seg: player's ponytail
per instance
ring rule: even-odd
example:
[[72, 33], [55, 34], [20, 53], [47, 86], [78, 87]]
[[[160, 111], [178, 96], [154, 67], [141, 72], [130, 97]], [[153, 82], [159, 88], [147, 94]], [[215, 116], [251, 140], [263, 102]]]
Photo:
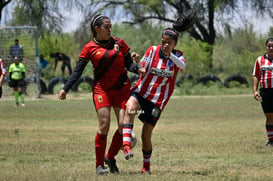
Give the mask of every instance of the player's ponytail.
[[194, 23], [196, 18], [197, 12], [196, 14], [196, 10], [192, 9], [191, 9], [187, 11], [173, 23], [173, 29], [174, 29], [179, 32], [181, 32], [185, 31], [191, 27]]
[[184, 14], [175, 21], [173, 23], [173, 27], [171, 28], [167, 28], [163, 30], [162, 35], [167, 35], [171, 37], [177, 42], [177, 41], [179, 37], [179, 32], [181, 32], [185, 31], [191, 27], [194, 24], [196, 16], [196, 11], [192, 9], [187, 11]]

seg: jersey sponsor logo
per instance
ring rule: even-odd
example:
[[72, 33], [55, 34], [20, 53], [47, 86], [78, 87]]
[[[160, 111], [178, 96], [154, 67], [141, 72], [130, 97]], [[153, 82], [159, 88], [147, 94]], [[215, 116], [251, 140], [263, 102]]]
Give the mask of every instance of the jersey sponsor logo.
[[158, 118], [158, 117], [160, 113], [160, 112], [159, 108], [155, 107], [152, 109], [152, 116], [156, 118]]
[[265, 65], [260, 68], [264, 71], [268, 71], [271, 70], [272, 72], [273, 68], [273, 65]]
[[156, 75], [154, 76], [162, 77], [166, 78], [174, 76], [173, 75], [173, 71], [166, 71], [168, 70], [159, 69], [152, 67], [151, 72], [151, 74]]
[[101, 53], [99, 50], [96, 54], [96, 55], [100, 55]]
[[120, 49], [118, 45], [119, 44], [114, 44], [114, 48], [116, 52], [117, 50], [117, 53]]
[[97, 98], [99, 103], [102, 103], [103, 101], [103, 99], [101, 95], [100, 94]]

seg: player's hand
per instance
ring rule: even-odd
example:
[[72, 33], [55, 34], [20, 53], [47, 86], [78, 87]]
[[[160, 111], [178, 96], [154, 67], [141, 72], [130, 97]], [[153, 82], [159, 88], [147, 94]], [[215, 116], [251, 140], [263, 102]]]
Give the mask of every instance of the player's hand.
[[61, 100], [65, 100], [66, 99], [66, 95], [67, 93], [63, 90], [61, 90], [58, 95], [58, 98]]
[[140, 61], [140, 57], [137, 53], [133, 52], [131, 55], [132, 60], [136, 62], [137, 63], [141, 62]]
[[165, 56], [170, 56], [171, 51], [169, 45], [163, 45], [162, 47], [162, 51]]
[[254, 99], [258, 101], [260, 101], [260, 95], [256, 90], [254, 93]]
[[140, 76], [145, 76], [146, 73], [146, 69], [145, 68], [142, 68], [138, 69], [138, 72]]

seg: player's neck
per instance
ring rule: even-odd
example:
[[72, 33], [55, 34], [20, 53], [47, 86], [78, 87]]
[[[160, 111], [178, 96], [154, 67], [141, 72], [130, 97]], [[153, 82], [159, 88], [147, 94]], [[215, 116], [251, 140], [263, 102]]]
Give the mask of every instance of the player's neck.
[[94, 42], [99, 45], [104, 46], [110, 45], [109, 44], [111, 41], [111, 39], [107, 40], [100, 40], [96, 38], [94, 38]]
[[268, 53], [267, 55], [269, 60], [270, 58], [272, 61], [273, 57], [273, 53]]

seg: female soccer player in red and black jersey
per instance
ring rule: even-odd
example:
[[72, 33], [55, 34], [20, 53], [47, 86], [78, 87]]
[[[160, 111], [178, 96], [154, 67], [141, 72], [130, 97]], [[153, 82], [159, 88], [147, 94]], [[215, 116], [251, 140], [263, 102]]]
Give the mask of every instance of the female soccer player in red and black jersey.
[[[268, 38], [266, 41], [266, 53], [263, 55], [258, 57], [254, 65], [253, 76], [253, 91], [254, 97], [256, 100], [261, 102], [261, 105], [266, 118], [266, 128], [268, 139], [268, 143], [265, 145], [269, 146], [273, 146], [273, 38]], [[258, 89], [260, 83], [260, 90], [258, 93]]]
[[[142, 144], [143, 162], [142, 173], [147, 174], [151, 174], [150, 167], [150, 161], [152, 154], [152, 144], [151, 140], [152, 132], [161, 114], [169, 100], [174, 90], [176, 77], [179, 70], [183, 70], [185, 66], [185, 60], [182, 52], [178, 50], [174, 49], [177, 44], [179, 36], [178, 29], [185, 29], [180, 27], [174, 26], [174, 28], [168, 28], [162, 31], [161, 45], [149, 47], [141, 60], [142, 66], [146, 69], [146, 73], [140, 77], [132, 89], [131, 96], [127, 102], [126, 111], [124, 119], [123, 132], [123, 149], [126, 160], [134, 156], [131, 150], [131, 141], [133, 126], [134, 116], [139, 112], [139, 119], [143, 122], [142, 133]], [[187, 23], [193, 23], [193, 19], [189, 19], [192, 21], [186, 21], [187, 16], [184, 18], [185, 22], [177, 23], [182, 26], [190, 27], [192, 24]]]
[[4, 79], [6, 72], [3, 60], [1, 58], [0, 60], [0, 99], [2, 96], [2, 87]]
[[[78, 80], [90, 59], [94, 68], [94, 75], [93, 98], [97, 114], [99, 126], [95, 139], [96, 169], [96, 174], [105, 174], [107, 171], [104, 166], [104, 161], [109, 167], [111, 173], [119, 173], [115, 158], [122, 146], [122, 123], [126, 107], [126, 103], [130, 95], [130, 83], [127, 74], [127, 70], [136, 73], [144, 73], [145, 69], [132, 61], [139, 62], [140, 58], [138, 54], [129, 52], [130, 49], [123, 39], [111, 36], [111, 30], [112, 26], [109, 18], [102, 15], [96, 15], [91, 23], [91, 29], [94, 39], [85, 45], [79, 57], [79, 60], [69, 79], [59, 94], [59, 99], [65, 99], [67, 93], [74, 83]], [[110, 127], [111, 107], [113, 107], [117, 120], [118, 128], [112, 138], [112, 142], [106, 155], [105, 154], [107, 141], [107, 137]]]

